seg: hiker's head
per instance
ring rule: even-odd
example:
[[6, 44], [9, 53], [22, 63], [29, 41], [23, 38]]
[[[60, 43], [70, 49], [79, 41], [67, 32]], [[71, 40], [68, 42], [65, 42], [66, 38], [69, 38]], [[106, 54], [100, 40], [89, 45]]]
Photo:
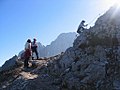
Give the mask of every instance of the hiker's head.
[[33, 40], [33, 41], [37, 41], [35, 37]]
[[31, 43], [31, 40], [29, 39], [26, 41], [29, 43]]
[[82, 20], [82, 23], [85, 23], [85, 20]]

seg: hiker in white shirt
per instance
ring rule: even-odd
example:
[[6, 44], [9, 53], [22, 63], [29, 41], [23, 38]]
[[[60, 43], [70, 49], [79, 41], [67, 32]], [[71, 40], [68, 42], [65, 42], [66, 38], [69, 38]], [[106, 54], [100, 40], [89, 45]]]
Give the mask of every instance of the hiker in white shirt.
[[31, 43], [27, 42], [26, 42], [25, 46], [25, 50], [30, 49], [31, 49]]
[[24, 63], [24, 67], [28, 68], [29, 66], [28, 62], [32, 54], [31, 45], [31, 41], [32, 40], [28, 39], [25, 45], [25, 52], [24, 56], [25, 58]]

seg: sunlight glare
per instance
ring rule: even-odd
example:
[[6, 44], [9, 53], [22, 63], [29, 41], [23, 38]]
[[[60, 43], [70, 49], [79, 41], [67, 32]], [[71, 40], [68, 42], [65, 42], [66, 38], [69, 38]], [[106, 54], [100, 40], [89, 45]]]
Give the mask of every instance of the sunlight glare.
[[120, 7], [120, 0], [105, 0], [103, 1], [105, 5], [111, 7], [111, 6], [115, 6]]

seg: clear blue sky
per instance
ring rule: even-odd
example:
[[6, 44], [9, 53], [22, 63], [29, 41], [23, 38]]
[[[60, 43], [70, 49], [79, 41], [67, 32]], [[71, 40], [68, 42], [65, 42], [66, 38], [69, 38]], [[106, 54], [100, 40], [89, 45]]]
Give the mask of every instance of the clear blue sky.
[[7, 60], [9, 59], [16, 54], [17, 54], [22, 50], [24, 49], [24, 45], [27, 39], [30, 38], [37, 38], [37, 41], [41, 42], [43, 45], [47, 45], [57, 37], [60, 33], [69, 32], [76, 32], [76, 30], [79, 24], [82, 19], [86, 20], [87, 23], [91, 22], [97, 15], [106, 11], [104, 10], [107, 10], [109, 6], [104, 3], [105, 0], [0, 0], [0, 66]]

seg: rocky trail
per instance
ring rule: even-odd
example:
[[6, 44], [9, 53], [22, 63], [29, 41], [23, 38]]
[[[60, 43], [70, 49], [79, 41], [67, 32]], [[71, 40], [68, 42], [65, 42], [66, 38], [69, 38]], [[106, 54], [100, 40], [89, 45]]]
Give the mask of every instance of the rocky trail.
[[[22, 60], [17, 61], [17, 63], [19, 63], [17, 67], [16, 66], [12, 67], [12, 69], [9, 68], [9, 70], [1, 72], [0, 75], [0, 90], [22, 90], [22, 89], [24, 90], [25, 87], [23, 86], [25, 86], [30, 83], [31, 83], [31, 80], [36, 82], [36, 83], [35, 85], [39, 85], [37, 83], [39, 83], [43, 84], [41, 85], [45, 87], [46, 87], [46, 84], [49, 85], [48, 81], [52, 82], [50, 80], [52, 77], [48, 75], [48, 73], [47, 66], [46, 66], [49, 62], [49, 64], [53, 62], [55, 60], [61, 56], [59, 55], [52, 57], [43, 59], [35, 60], [30, 60], [29, 63], [29, 68], [25, 68], [23, 67], [23, 63], [21, 62]], [[35, 81], [37, 80], [35, 79], [40, 78], [42, 79], [38, 82]], [[41, 88], [41, 86], [40, 84], [39, 90], [43, 90]], [[31, 90], [33, 90], [32, 88]]]

